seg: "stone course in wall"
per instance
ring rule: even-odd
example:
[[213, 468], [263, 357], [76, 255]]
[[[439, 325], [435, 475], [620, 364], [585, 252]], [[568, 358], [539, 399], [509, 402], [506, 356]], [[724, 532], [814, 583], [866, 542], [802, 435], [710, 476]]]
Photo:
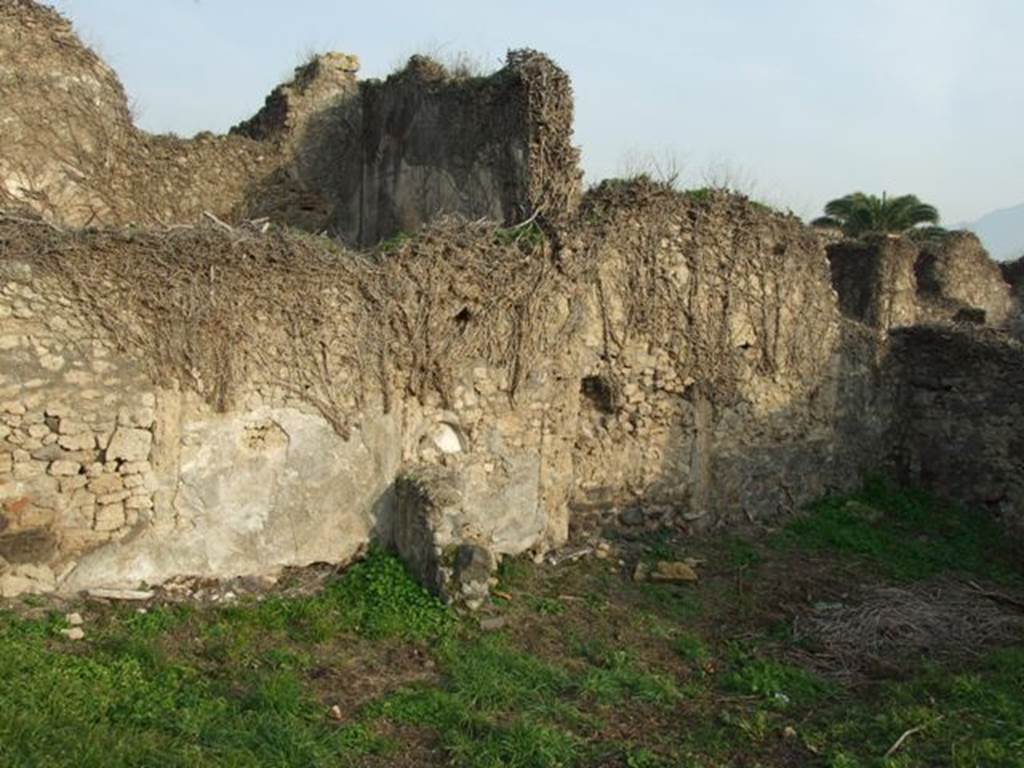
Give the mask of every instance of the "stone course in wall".
[[0, 560], [7, 572], [0, 574], [0, 593], [52, 590], [67, 573], [67, 554], [77, 555], [125, 537], [140, 521], [152, 518], [157, 482], [151, 460], [156, 415], [152, 386], [139, 369], [101, 341], [79, 336], [81, 329], [66, 311], [71, 301], [37, 292], [26, 269], [0, 260], [0, 355], [4, 363], [0, 370]]

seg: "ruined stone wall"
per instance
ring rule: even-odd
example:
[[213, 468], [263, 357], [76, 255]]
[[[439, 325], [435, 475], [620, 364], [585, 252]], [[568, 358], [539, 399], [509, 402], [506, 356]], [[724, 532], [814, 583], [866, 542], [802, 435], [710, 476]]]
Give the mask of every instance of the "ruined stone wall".
[[823, 250], [817, 238], [796, 219], [774, 214], [726, 194], [700, 204], [644, 184], [622, 189], [607, 184], [583, 204], [589, 234], [580, 244], [594, 263], [591, 323], [583, 340], [589, 356], [582, 381], [580, 429], [574, 453], [577, 507], [638, 506], [665, 520], [711, 523], [771, 520], [831, 488], [848, 485], [875, 450], [882, 423], [871, 418], [881, 404], [861, 409], [871, 397], [872, 345], [865, 351], [845, 338], [853, 333], [841, 322]]
[[977, 317], [981, 322], [998, 327], [1003, 326], [1012, 318], [1015, 308], [1010, 286], [1004, 278], [999, 265], [990, 258], [974, 233], [962, 231], [950, 233], [938, 244], [923, 247], [914, 268], [920, 307], [919, 322], [938, 321], [980, 309], [985, 314]]
[[1024, 339], [1024, 256], [1014, 261], [999, 263], [1004, 278], [1009, 285], [1015, 306], [1014, 317], [1010, 318], [1009, 329], [1020, 339]]
[[13, 0], [0, 4], [0, 122], [0, 204], [25, 206], [55, 221], [73, 226], [127, 223], [168, 224], [193, 220], [206, 210], [228, 218], [237, 213], [254, 181], [266, 175], [274, 163], [274, 147], [241, 138], [204, 135], [190, 141], [171, 136], [152, 136], [135, 129], [125, 93], [115, 73], [78, 40], [67, 21], [52, 10], [29, 0]]
[[570, 143], [572, 128], [572, 96], [568, 77], [543, 55], [528, 50], [510, 53], [506, 67], [489, 76], [455, 77], [429, 58], [414, 56], [403, 70], [382, 81], [362, 83], [358, 103], [350, 106], [348, 119], [359, 125], [357, 137], [342, 162], [337, 230], [347, 241], [368, 246], [400, 233], [412, 233], [436, 216], [457, 213], [471, 220], [483, 218], [508, 224], [523, 222], [535, 214], [551, 219], [571, 213], [581, 190], [577, 151]]
[[[1, 443], [0, 502], [5, 508], [5, 572], [19, 588], [71, 588], [161, 581], [182, 574], [243, 574], [320, 560], [344, 561], [370, 538], [399, 539], [393, 486], [403, 466], [442, 467], [456, 478], [460, 503], [450, 522], [452, 536], [499, 555], [551, 547], [567, 539], [572, 507], [648, 504], [678, 521], [768, 519], [833, 486], [855, 482], [853, 463], [837, 465], [841, 402], [842, 334], [821, 251], [800, 223], [727, 197], [698, 203], [665, 191], [640, 188], [621, 196], [595, 196], [560, 248], [532, 234], [516, 241], [493, 225], [437, 224], [383, 256], [346, 253], [327, 239], [213, 226], [148, 233], [128, 230], [67, 234], [42, 225], [7, 220], [0, 228], [3, 274], [0, 345], [8, 434]], [[41, 542], [31, 555], [10, 556], [27, 541]]]
[[916, 327], [895, 332], [892, 339], [892, 359], [898, 390], [898, 408], [892, 438], [899, 472], [905, 481], [937, 492], [1004, 521], [1019, 536], [1024, 533], [1024, 404], [1024, 349], [1020, 342], [990, 331], [973, 331], [964, 328]]
[[998, 264], [989, 257], [974, 234], [967, 232], [952, 232], [939, 243], [920, 244], [907, 237], [876, 236], [854, 241], [843, 240], [827, 245], [832, 278], [844, 315], [883, 332], [889, 329], [924, 323], [970, 322], [1001, 327], [1011, 321], [1015, 313], [1015, 302]]
[[568, 533], [565, 479], [576, 415], [576, 388], [564, 388], [563, 361], [550, 353], [570, 329], [567, 292], [546, 260], [497, 241], [493, 227], [442, 230], [384, 262], [339, 251], [329, 240], [208, 228], [167, 233], [113, 232], [68, 235], [43, 225], [8, 221], [0, 229], [0, 387], [4, 432], [0, 445], [0, 585], [6, 593], [154, 583], [183, 574], [213, 575], [263, 573], [285, 565], [345, 561], [370, 539], [394, 537], [393, 483], [403, 463], [439, 464], [457, 472], [466, 508], [457, 533], [499, 555], [558, 544]]
[[147, 134], [135, 127], [125, 92], [115, 73], [77, 39], [69, 23], [54, 11], [31, 0], [12, 0], [0, 4], [0, 208], [23, 207], [67, 227], [136, 224], [159, 227], [194, 222], [206, 212], [231, 223], [260, 218], [314, 232], [331, 231], [353, 244], [369, 246], [401, 232], [410, 233], [444, 213], [517, 224], [535, 214], [542, 221], [554, 221], [572, 211], [581, 190], [577, 151], [572, 145], [572, 97], [568, 77], [547, 58], [532, 51], [512, 52], [505, 67], [489, 77], [454, 77], [430, 60], [415, 56], [406, 69], [382, 82], [357, 83], [358, 59], [338, 52], [319, 55], [295, 69], [294, 79], [274, 89], [259, 112], [222, 137], [205, 132], [192, 139]]
[[919, 254], [917, 246], [906, 239], [883, 236], [863, 241], [841, 241], [827, 247], [833, 285], [838, 295], [840, 307], [844, 315], [868, 326], [884, 330], [913, 324], [917, 317], [917, 285], [914, 270]]

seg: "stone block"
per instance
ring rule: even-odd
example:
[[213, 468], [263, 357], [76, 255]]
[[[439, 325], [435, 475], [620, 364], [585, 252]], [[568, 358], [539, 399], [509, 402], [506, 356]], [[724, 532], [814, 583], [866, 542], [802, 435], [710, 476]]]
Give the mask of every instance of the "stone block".
[[102, 474], [97, 477], [88, 483], [88, 489], [93, 493], [99, 496], [122, 491], [124, 488], [123, 478], [117, 474]]
[[127, 462], [144, 461], [148, 459], [152, 444], [152, 434], [149, 430], [133, 428], [119, 427], [114, 433], [106, 450], [106, 460], [122, 460]]
[[147, 495], [145, 496], [132, 496], [125, 501], [125, 508], [131, 510], [152, 509], [154, 505], [152, 498]]
[[147, 430], [153, 426], [155, 422], [155, 411], [149, 407], [138, 407], [136, 408], [121, 408], [118, 413], [118, 424], [122, 426], [141, 428]]
[[96, 531], [107, 532], [111, 532], [119, 529], [125, 525], [126, 521], [124, 505], [120, 503], [98, 507], [96, 511], [94, 527]]
[[58, 445], [67, 450], [71, 451], [88, 450], [96, 447], [96, 442], [93, 433], [82, 433], [71, 435], [61, 435], [58, 439]]
[[31, 438], [38, 439], [40, 440], [50, 434], [50, 429], [44, 424], [31, 424], [28, 428], [27, 432]]
[[66, 477], [75, 476], [79, 474], [82, 466], [77, 462], [62, 460], [56, 460], [51, 463], [49, 467], [50, 474], [57, 477]]
[[78, 474], [72, 477], [63, 477], [60, 481], [60, 492], [66, 494], [84, 488], [88, 482], [88, 478], [83, 474]]
[[131, 497], [131, 492], [127, 490], [123, 490], [107, 494], [98, 496], [95, 498], [97, 503], [104, 506], [123, 502]]

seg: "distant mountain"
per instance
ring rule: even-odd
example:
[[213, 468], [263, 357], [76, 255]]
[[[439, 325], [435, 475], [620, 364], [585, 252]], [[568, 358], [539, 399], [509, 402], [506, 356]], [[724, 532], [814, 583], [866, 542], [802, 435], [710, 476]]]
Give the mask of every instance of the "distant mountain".
[[974, 222], [963, 224], [962, 228], [972, 231], [979, 237], [992, 257], [998, 260], [1014, 259], [1024, 254], [1024, 203], [1014, 207], [998, 210], [985, 215]]

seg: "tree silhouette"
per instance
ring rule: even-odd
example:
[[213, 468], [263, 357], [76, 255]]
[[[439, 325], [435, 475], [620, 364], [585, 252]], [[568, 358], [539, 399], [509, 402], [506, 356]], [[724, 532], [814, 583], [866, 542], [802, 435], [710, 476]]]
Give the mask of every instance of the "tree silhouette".
[[945, 232], [937, 226], [940, 215], [935, 207], [923, 202], [916, 195], [905, 195], [893, 197], [869, 195], [862, 192], [856, 192], [828, 202], [825, 207], [825, 215], [811, 222], [813, 226], [839, 229], [848, 237], [857, 237], [874, 233], [902, 234], [910, 233], [930, 239]]

